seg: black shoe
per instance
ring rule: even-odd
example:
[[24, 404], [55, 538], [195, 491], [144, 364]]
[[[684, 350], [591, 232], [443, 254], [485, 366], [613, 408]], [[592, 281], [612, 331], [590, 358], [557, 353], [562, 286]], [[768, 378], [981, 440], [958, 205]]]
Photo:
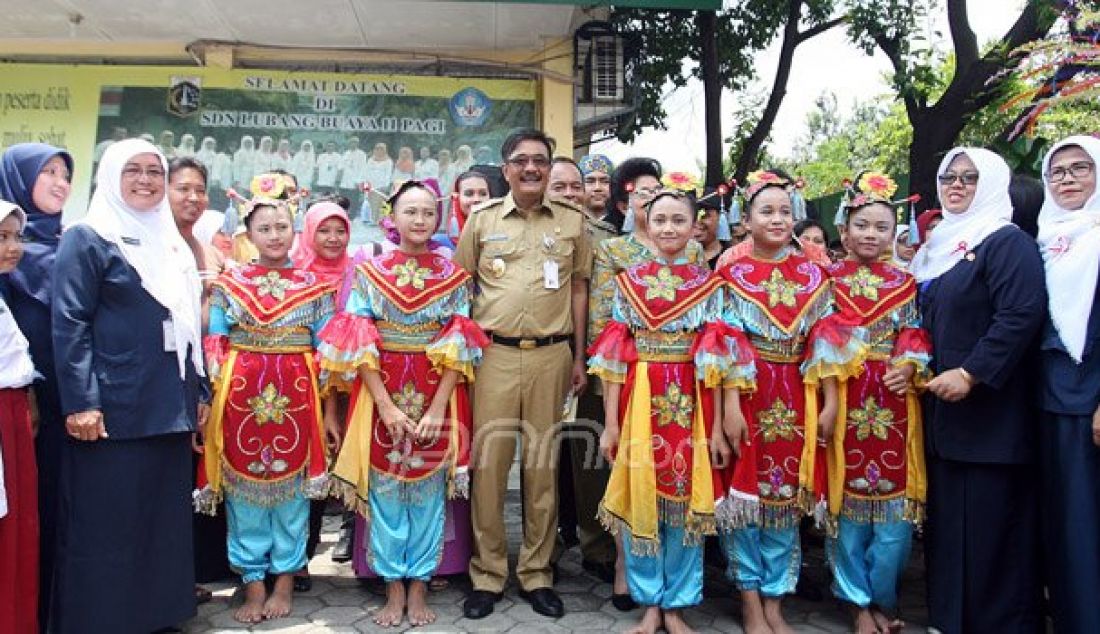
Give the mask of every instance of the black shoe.
[[352, 559], [352, 531], [347, 529], [343, 529], [332, 553], [332, 561], [339, 563], [346, 563]]
[[466, 618], [475, 620], [484, 618], [493, 613], [495, 603], [501, 600], [503, 594], [474, 589], [467, 597], [463, 605], [463, 613]]
[[611, 598], [612, 605], [619, 611], [624, 612], [632, 611], [638, 607], [637, 603], [632, 598], [629, 594], [613, 594]]
[[559, 596], [549, 587], [546, 587], [528, 591], [520, 589], [519, 594], [520, 598], [528, 601], [531, 605], [533, 610], [538, 614], [552, 618], [559, 618], [565, 615], [564, 606]]
[[615, 574], [614, 563], [608, 563], [595, 562], [583, 559], [582, 564], [583, 569], [591, 574], [605, 583], [613, 583]]
[[295, 575], [293, 579], [293, 590], [296, 592], [309, 592], [312, 588], [312, 577], [307, 573], [304, 575]]

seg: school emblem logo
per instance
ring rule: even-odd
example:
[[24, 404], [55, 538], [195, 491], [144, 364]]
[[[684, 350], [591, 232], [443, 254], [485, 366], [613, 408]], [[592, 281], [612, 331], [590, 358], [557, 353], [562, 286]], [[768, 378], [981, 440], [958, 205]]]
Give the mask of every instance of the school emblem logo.
[[475, 127], [484, 125], [492, 111], [492, 102], [485, 93], [474, 87], [467, 87], [455, 94], [451, 99], [449, 106], [450, 113], [455, 124], [461, 127]]
[[198, 111], [201, 99], [201, 79], [197, 77], [185, 77], [173, 76], [167, 100], [167, 109], [171, 114], [183, 118], [189, 117]]

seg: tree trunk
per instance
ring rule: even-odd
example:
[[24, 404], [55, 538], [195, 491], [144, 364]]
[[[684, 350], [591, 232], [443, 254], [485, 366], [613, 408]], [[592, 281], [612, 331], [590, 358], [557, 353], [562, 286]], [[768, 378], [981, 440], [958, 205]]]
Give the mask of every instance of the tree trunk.
[[802, 0], [789, 0], [788, 15], [785, 25], [776, 74], [767, 103], [759, 121], [743, 145], [741, 154], [737, 159], [734, 176], [738, 183], [744, 183], [747, 176], [758, 164], [760, 151], [768, 137], [785, 95], [793, 61], [794, 52], [801, 40], [799, 26], [802, 4]]
[[910, 176], [910, 193], [919, 193], [922, 199], [915, 207], [921, 211], [932, 208], [939, 208], [938, 189], [936, 178], [939, 164], [943, 157], [953, 146], [965, 123], [965, 118], [958, 116], [953, 117], [935, 116], [933, 110], [925, 110], [912, 121], [913, 131], [913, 139], [909, 154]]
[[700, 36], [702, 48], [701, 65], [703, 78], [705, 113], [706, 161], [704, 180], [706, 185], [714, 186], [726, 180], [723, 174], [722, 146], [723, 140], [721, 125], [721, 104], [722, 88], [719, 77], [719, 63], [716, 28], [717, 14], [713, 11], [700, 11], [696, 13], [697, 29]]

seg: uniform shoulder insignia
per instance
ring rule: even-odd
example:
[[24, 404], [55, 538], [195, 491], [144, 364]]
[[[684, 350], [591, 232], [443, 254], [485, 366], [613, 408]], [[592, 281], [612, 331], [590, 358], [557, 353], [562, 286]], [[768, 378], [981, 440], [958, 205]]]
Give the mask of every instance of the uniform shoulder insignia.
[[476, 205], [472, 209], [470, 213], [477, 213], [484, 210], [489, 208], [501, 204], [504, 200], [503, 196], [498, 198], [491, 198]]

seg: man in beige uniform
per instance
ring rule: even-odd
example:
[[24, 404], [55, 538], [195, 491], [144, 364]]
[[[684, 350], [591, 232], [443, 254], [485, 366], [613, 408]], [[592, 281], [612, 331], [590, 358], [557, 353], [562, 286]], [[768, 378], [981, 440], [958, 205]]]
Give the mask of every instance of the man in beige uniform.
[[[563, 426], [561, 471], [559, 475], [559, 529], [563, 534], [551, 556], [555, 565], [562, 556], [571, 537], [578, 540], [584, 569], [607, 583], [613, 583], [616, 554], [614, 540], [597, 519], [598, 506], [608, 483], [609, 466], [599, 453], [599, 440], [603, 427], [603, 399], [598, 380], [590, 376], [588, 388], [579, 396], [575, 422]], [[549, 194], [551, 198], [562, 198], [585, 210], [585, 226], [593, 252], [600, 241], [619, 235], [614, 226], [601, 219], [601, 213], [591, 207], [582, 166], [595, 164], [610, 172], [610, 161], [602, 157], [603, 165], [591, 156], [585, 156], [580, 165], [567, 157], [554, 157], [549, 180]], [[596, 333], [588, 332], [588, 339], [592, 340]]]
[[464, 604], [464, 615], [475, 620], [489, 615], [509, 576], [503, 514], [507, 476], [514, 456], [517, 432], [522, 436], [523, 541], [517, 567], [521, 598], [527, 599], [537, 613], [557, 618], [565, 613], [562, 602], [553, 590], [550, 559], [556, 536], [558, 498], [557, 493], [558, 432], [567, 395], [582, 391], [587, 381], [584, 354], [588, 278], [591, 265], [591, 250], [581, 211], [566, 202], [549, 199], [546, 194], [554, 142], [537, 130], [518, 130], [502, 146], [503, 172], [512, 190], [506, 198], [490, 201], [475, 210], [463, 231], [454, 259], [473, 276], [477, 286], [471, 316], [493, 339], [478, 370], [472, 392], [474, 428], [471, 501], [474, 548], [469, 570], [474, 589]]

